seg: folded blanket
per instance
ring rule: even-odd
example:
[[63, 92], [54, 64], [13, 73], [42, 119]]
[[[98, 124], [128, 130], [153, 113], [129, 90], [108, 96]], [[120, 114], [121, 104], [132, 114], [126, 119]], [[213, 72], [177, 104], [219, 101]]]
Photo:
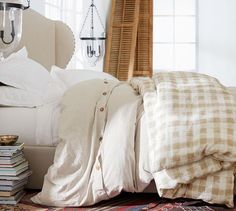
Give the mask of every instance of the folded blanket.
[[236, 158], [236, 104], [234, 98], [225, 87], [212, 77], [195, 73], [179, 72], [171, 73], [158, 73], [152, 79], [144, 78], [131, 79], [132, 86], [143, 96], [147, 122], [149, 138], [148, 142], [149, 148], [149, 164], [148, 169], [153, 175], [160, 196], [169, 198], [184, 197], [197, 199], [201, 199], [210, 203], [224, 204], [233, 208], [234, 169]]

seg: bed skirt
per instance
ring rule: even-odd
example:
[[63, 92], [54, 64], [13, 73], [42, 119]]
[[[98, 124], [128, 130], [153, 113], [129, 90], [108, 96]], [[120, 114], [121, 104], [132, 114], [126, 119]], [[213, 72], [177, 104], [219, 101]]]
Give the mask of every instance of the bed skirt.
[[26, 159], [28, 160], [30, 169], [34, 172], [33, 173], [30, 177], [27, 186], [27, 188], [32, 189], [41, 189], [43, 184], [44, 176], [46, 174], [49, 167], [53, 162], [56, 147], [44, 146], [25, 146], [24, 149], [24, 154]]

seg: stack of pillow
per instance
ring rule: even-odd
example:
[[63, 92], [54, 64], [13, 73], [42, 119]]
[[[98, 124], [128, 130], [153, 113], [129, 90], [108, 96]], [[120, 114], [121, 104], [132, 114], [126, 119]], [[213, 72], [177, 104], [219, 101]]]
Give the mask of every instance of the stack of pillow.
[[85, 80], [89, 80], [97, 78], [106, 79], [110, 79], [117, 80], [108, 74], [100, 72], [84, 70], [63, 70], [57, 67], [53, 66], [50, 74], [42, 65], [31, 59], [28, 56], [27, 50], [24, 48], [17, 52], [13, 54], [6, 59], [0, 62], [0, 106], [28, 107], [35, 107], [44, 105], [54, 101], [60, 99], [63, 94], [67, 89], [75, 84]]
[[51, 77], [49, 73], [43, 66], [29, 58], [28, 57], [27, 52], [25, 48], [24, 48], [18, 52], [13, 54], [6, 59], [0, 62], [0, 81], [2, 85], [0, 87], [0, 105], [9, 106], [13, 106], [32, 107], [39, 106], [45, 103], [47, 99], [47, 91], [49, 87], [51, 81]]

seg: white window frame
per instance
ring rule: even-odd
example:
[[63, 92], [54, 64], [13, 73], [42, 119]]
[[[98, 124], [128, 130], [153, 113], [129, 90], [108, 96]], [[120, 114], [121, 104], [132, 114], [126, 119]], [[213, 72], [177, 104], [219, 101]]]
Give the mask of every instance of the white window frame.
[[[189, 70], [190, 71], [197, 72], [198, 70], [198, 66], [199, 42], [198, 19], [199, 21], [198, 0], [195, 0], [195, 15], [175, 15], [175, 0], [173, 0], [173, 8], [174, 14], [172, 15], [158, 15], [153, 14], [153, 18], [158, 17], [173, 17], [173, 18], [175, 21], [175, 17], [195, 17], [195, 42], [175, 42], [175, 22], [174, 20], [173, 23], [173, 41], [171, 42], [154, 42], [153, 40], [153, 44], [173, 44], [173, 68], [171, 69], [155, 69], [155, 67], [153, 67], [153, 71], [155, 72], [166, 71], [172, 71], [179, 70], [175, 68], [175, 48], [176, 44], [195, 44], [195, 69]], [[153, 1], [157, 1], [159, 0], [155, 0]], [[154, 41], [154, 38], [153, 39]], [[154, 49], [153, 50], [154, 52]]]

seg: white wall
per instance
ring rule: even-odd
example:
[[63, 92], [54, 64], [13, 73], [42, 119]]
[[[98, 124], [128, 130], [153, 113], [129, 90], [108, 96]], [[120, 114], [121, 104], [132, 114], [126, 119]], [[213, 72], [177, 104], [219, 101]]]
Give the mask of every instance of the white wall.
[[236, 86], [236, 0], [199, 0], [199, 52], [198, 59], [199, 71], [214, 76], [227, 86]]
[[44, 15], [45, 11], [44, 1], [45, 2], [44, 0], [31, 0], [31, 8], [35, 10], [43, 15]]

